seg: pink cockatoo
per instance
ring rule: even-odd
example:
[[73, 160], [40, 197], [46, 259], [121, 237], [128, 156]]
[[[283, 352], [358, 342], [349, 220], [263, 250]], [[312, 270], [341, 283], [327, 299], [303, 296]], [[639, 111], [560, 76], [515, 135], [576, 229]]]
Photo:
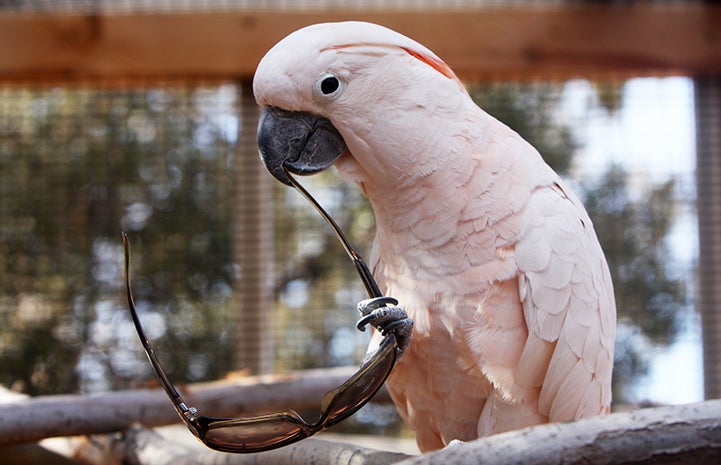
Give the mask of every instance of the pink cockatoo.
[[294, 32], [274, 46], [258, 64], [253, 85], [256, 100], [263, 109], [258, 133], [261, 156], [272, 175], [288, 185], [283, 167], [293, 174], [311, 174], [335, 165], [342, 177], [360, 186], [371, 202], [376, 221], [376, 234], [369, 264], [384, 293], [395, 297], [415, 323], [411, 339], [388, 380], [387, 386], [403, 420], [415, 431], [421, 451], [441, 448], [453, 440], [461, 441], [541, 423], [573, 420], [609, 412], [615, 333], [615, 304], [609, 270], [590, 220], [582, 204], [566, 184], [520, 136], [476, 106], [451, 68], [425, 46], [387, 28], [363, 22], [317, 24]]

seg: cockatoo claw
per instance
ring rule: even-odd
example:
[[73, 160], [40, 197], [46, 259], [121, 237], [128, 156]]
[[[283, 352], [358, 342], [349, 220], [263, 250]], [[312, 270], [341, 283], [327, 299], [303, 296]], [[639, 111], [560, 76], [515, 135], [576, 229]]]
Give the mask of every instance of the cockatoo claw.
[[370, 324], [375, 327], [384, 335], [391, 333], [397, 337], [399, 355], [405, 350], [410, 342], [414, 322], [403, 308], [396, 306], [398, 303], [397, 299], [388, 296], [378, 297], [379, 298], [367, 299], [359, 302], [357, 306], [359, 313], [364, 316], [357, 323], [357, 329], [364, 331], [366, 325]]

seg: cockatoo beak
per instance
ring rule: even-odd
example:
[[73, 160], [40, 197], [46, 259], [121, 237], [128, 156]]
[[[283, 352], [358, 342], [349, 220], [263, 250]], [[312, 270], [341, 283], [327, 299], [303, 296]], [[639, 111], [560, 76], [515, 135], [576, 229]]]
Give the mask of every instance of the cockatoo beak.
[[275, 107], [266, 107], [261, 114], [258, 129], [258, 145], [261, 158], [269, 172], [277, 179], [287, 185], [292, 185], [284, 172], [283, 167], [293, 174], [304, 175], [314, 174], [329, 168], [342, 155], [347, 151], [347, 147], [341, 135], [328, 119], [310, 113], [286, 111]]

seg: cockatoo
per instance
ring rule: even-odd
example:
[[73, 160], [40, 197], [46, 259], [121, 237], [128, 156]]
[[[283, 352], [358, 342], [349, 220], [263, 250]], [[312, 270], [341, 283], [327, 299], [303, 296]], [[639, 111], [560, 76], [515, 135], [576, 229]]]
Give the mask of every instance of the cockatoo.
[[476, 106], [451, 68], [426, 47], [390, 29], [360, 21], [311, 25], [289, 35], [267, 52], [258, 65], [253, 82], [254, 97], [263, 109], [258, 132], [260, 154], [269, 171], [280, 181], [290, 184], [283, 167], [293, 174], [313, 174], [334, 165], [342, 177], [360, 187], [370, 201], [375, 215], [376, 232], [370, 259], [371, 269], [385, 295], [395, 296], [415, 323], [411, 339], [386, 384], [403, 420], [415, 431], [420, 450], [440, 449], [453, 440], [463, 441], [545, 422], [562, 422], [605, 413], [610, 409], [615, 330], [615, 303], [609, 270], [591, 222], [580, 200], [527, 141]]

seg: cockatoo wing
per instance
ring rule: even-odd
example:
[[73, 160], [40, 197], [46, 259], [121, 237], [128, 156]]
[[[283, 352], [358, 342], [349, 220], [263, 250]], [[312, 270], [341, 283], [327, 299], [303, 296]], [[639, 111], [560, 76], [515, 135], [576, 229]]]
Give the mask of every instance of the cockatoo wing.
[[613, 363], [615, 324], [615, 307], [609, 270], [589, 218], [579, 199], [558, 180], [551, 185], [539, 186], [533, 191], [523, 214], [525, 229], [515, 248], [515, 255], [519, 270], [519, 293], [528, 330], [528, 336], [515, 375], [516, 382], [525, 388], [541, 388], [538, 403], [539, 412], [547, 416], [550, 421], [566, 421], [609, 412], [611, 399], [611, 374]]
[[488, 399], [479, 423], [479, 433], [486, 434], [545, 421], [566, 421], [606, 412], [610, 409], [615, 323], [615, 309], [610, 274], [591, 222], [580, 201], [545, 163], [535, 149], [498, 122], [483, 124], [490, 139], [475, 155], [479, 169], [463, 188], [464, 193], [473, 192], [463, 211], [461, 224], [474, 224], [474, 231], [467, 234], [465, 256], [452, 262], [472, 265], [464, 274], [466, 288], [478, 287], [482, 296], [476, 316], [467, 329], [467, 341], [483, 372], [496, 389]]

